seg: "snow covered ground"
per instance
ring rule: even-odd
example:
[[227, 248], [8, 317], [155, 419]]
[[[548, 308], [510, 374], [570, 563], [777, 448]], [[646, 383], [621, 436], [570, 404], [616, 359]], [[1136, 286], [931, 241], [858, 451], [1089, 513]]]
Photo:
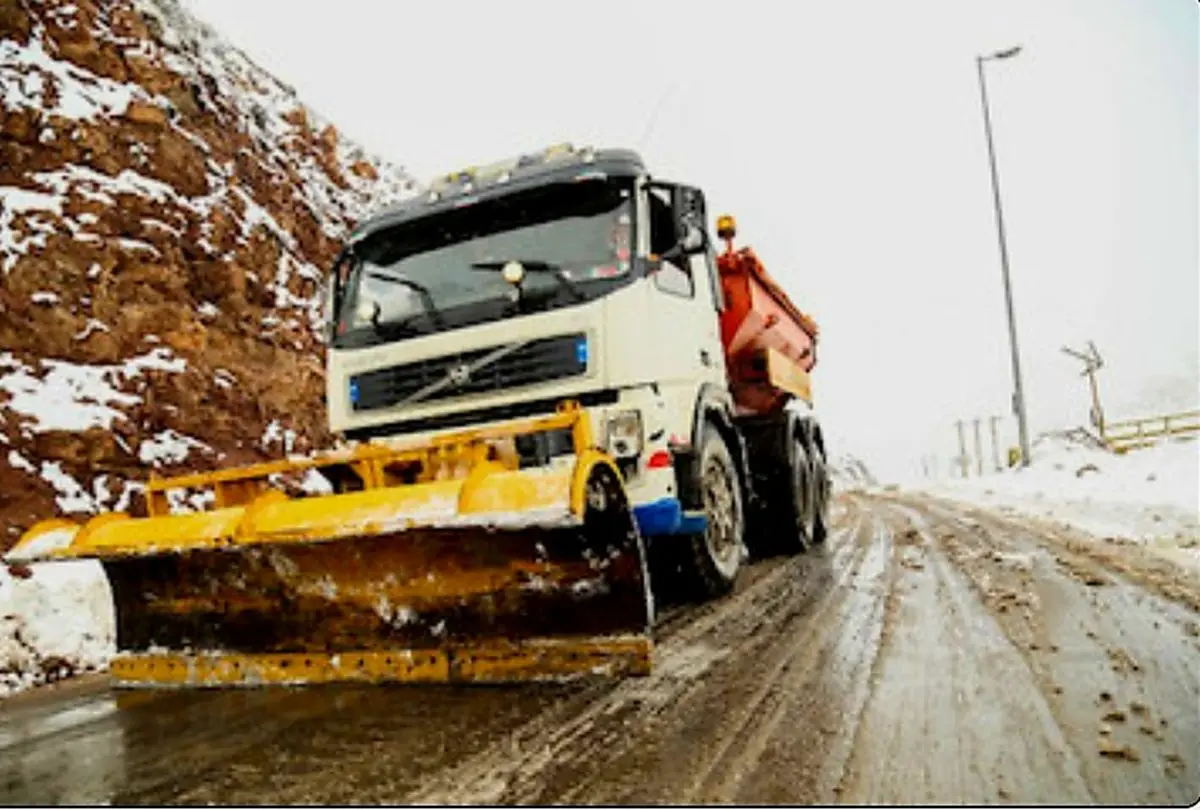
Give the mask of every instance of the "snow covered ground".
[[115, 622], [110, 588], [99, 563], [92, 561], [70, 561], [29, 567], [0, 565], [0, 698], [17, 691], [84, 671], [104, 668], [115, 651]]
[[1200, 440], [1175, 440], [1120, 455], [1067, 439], [1053, 438], [1034, 444], [1030, 468], [1009, 470], [981, 477], [914, 487], [928, 493], [991, 508], [1060, 522], [1097, 536], [1125, 538], [1137, 541], [1200, 574]]

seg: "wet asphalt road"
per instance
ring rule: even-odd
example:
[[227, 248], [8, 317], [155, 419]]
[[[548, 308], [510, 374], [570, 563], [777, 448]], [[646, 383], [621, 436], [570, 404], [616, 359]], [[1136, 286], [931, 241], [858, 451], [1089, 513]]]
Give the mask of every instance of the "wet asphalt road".
[[850, 495], [835, 504], [836, 529], [825, 546], [800, 557], [756, 562], [734, 595], [711, 604], [669, 608], [660, 620], [654, 673], [647, 678], [514, 687], [337, 687], [189, 692], [114, 692], [97, 676], [0, 702], [0, 804], [327, 803], [1047, 803], [1188, 804], [1200, 796], [1200, 582], [1136, 547], [1083, 542], [1061, 528], [907, 496]]

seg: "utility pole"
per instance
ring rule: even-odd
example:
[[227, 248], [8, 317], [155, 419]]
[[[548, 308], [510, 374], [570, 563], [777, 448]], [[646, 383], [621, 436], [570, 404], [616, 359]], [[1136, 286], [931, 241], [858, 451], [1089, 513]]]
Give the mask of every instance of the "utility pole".
[[994, 468], [996, 472], [1002, 471], [1000, 451], [999, 448], [998, 431], [997, 427], [1002, 417], [998, 416], [989, 417], [991, 432]]
[[984, 119], [984, 124], [993, 191], [993, 197], [999, 244], [1009, 332], [1013, 381], [1013, 410], [1017, 418], [1021, 453], [1020, 466], [1028, 466], [1030, 462], [1030, 452], [1026, 408], [1024, 399], [1017, 336], [1010, 278], [1008, 258], [997, 168], [983, 66], [985, 61], [1007, 59], [1017, 55], [1021, 49], [1020, 45], [1005, 50], [996, 52], [988, 56], [977, 56], [977, 69]]
[[1081, 375], [1088, 377], [1092, 402], [1090, 421], [1098, 430], [1101, 440], [1106, 440], [1105, 433], [1105, 420], [1100, 400], [1096, 375], [1096, 371], [1103, 367], [1103, 361], [1093, 342], [1089, 340], [1087, 344], [1088, 348], [1086, 352], [1077, 351], [1066, 347], [1062, 347], [1063, 352], [1083, 362], [1085, 367]]
[[958, 459], [962, 478], [966, 480], [969, 476], [969, 458], [967, 454], [965, 441], [964, 424], [963, 420], [957, 420], [956, 424], [959, 444], [959, 454]]

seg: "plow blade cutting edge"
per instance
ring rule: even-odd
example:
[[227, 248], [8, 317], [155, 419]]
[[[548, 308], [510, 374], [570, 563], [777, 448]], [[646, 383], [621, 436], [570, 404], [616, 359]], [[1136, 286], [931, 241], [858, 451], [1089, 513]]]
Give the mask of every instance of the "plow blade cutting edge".
[[[650, 662], [652, 610], [643, 547], [618, 472], [609, 457], [594, 448], [586, 415], [574, 406], [552, 416], [448, 436], [419, 447], [370, 446], [342, 453], [150, 482], [146, 519], [106, 513], [81, 526], [57, 519], [33, 526], [8, 556], [10, 562], [97, 558], [106, 570], [115, 601], [118, 655], [110, 667], [119, 685], [209, 686], [338, 681], [522, 681], [589, 673], [647, 674]], [[274, 477], [313, 469], [334, 483], [335, 494], [291, 498], [273, 486]], [[172, 489], [209, 490], [216, 507], [202, 513], [170, 514], [165, 494]], [[565, 452], [531, 467], [520, 461], [516, 442], [556, 435]]]

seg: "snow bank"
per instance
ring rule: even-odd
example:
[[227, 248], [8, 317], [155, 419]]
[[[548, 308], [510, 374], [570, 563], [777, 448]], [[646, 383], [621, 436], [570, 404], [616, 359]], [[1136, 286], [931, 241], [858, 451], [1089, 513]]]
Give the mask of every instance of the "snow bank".
[[1040, 441], [1033, 449], [1033, 461], [1027, 469], [1015, 469], [981, 477], [920, 487], [929, 493], [977, 505], [1055, 520], [1096, 536], [1134, 539], [1160, 551], [1200, 573], [1200, 440], [1169, 441], [1121, 455], [1061, 438]]
[[105, 668], [115, 651], [115, 621], [110, 588], [99, 562], [87, 560], [45, 564], [24, 569], [0, 565], [0, 696], [77, 673]]

